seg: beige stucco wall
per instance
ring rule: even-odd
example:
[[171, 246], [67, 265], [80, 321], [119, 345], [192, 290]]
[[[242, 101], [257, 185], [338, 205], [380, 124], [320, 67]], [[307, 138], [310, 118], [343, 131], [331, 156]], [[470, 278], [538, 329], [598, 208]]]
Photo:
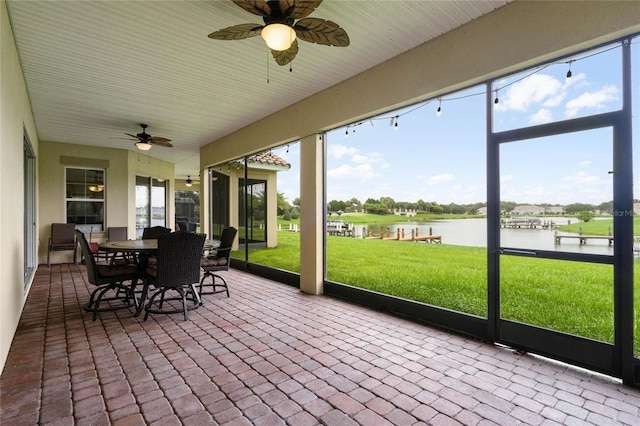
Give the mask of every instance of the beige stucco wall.
[[0, 3], [0, 201], [0, 254], [0, 369], [4, 365], [26, 298], [24, 287], [24, 242], [23, 229], [24, 216], [23, 201], [24, 197], [23, 166], [23, 135], [25, 130], [37, 155], [38, 150], [38, 138], [24, 81], [9, 21], [5, 1]]
[[[129, 238], [135, 238], [135, 175], [165, 179], [168, 183], [168, 212], [171, 224], [173, 226], [174, 197], [173, 184], [174, 164], [140, 155], [135, 152], [125, 150], [43, 141], [40, 145], [39, 175], [40, 179], [39, 198], [40, 223], [38, 228], [40, 244], [38, 255], [39, 263], [45, 263], [51, 223], [58, 222], [66, 223], [65, 208], [65, 166], [105, 168], [105, 228], [113, 226], [127, 226]], [[72, 252], [51, 252], [51, 263], [72, 262]], [[106, 238], [105, 233], [92, 234], [93, 241], [100, 242]]]

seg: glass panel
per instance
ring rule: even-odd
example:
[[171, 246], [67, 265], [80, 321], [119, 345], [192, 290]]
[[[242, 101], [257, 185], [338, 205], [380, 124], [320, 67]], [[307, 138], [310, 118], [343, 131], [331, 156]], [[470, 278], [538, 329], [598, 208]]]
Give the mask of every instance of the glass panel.
[[240, 225], [239, 240], [241, 244], [247, 243], [251, 245], [250, 248], [258, 248], [265, 247], [266, 239], [266, 224], [267, 220], [266, 213], [266, 181], [239, 179], [239, 221]]
[[178, 228], [182, 225], [185, 228], [179, 228], [191, 232], [200, 232], [200, 191], [186, 191], [175, 191], [175, 221]]
[[[618, 110], [622, 107], [622, 65], [620, 44], [615, 44], [604, 48], [561, 60], [555, 63], [505, 78], [495, 83], [493, 87], [493, 94], [499, 101], [494, 107], [494, 130], [500, 131], [591, 115]], [[569, 70], [571, 77], [567, 78]]]
[[150, 214], [150, 195], [149, 178], [146, 177], [136, 176], [136, 183], [135, 193], [136, 199], [136, 238], [138, 239], [142, 237], [143, 229], [150, 226], [151, 221]]
[[614, 330], [613, 299], [613, 266], [600, 264], [509, 256], [500, 256], [501, 317], [506, 319], [606, 342], [613, 343]]
[[152, 177], [151, 205], [152, 209], [151, 216], [151, 226], [167, 226], [166, 209], [166, 204], [167, 200], [166, 191], [166, 185], [165, 180], [161, 181]]
[[640, 252], [640, 212], [640, 104], [640, 78], [637, 77], [640, 73], [640, 38], [636, 37], [631, 45], [632, 59], [632, 101], [634, 114], [632, 119], [633, 135], [633, 142], [634, 208], [634, 254], [635, 258], [634, 265], [634, 310], [635, 316], [633, 324], [635, 329], [634, 334], [634, 353], [636, 357], [640, 357]]
[[[250, 262], [297, 273], [300, 269], [299, 258], [299, 217], [300, 213], [299, 194], [299, 143], [292, 143], [213, 167], [212, 174], [214, 180], [212, 190], [212, 219], [214, 230], [220, 228], [222, 223], [238, 224], [238, 231], [239, 250], [232, 253], [233, 257]], [[228, 216], [232, 203], [236, 203], [237, 209], [231, 209], [237, 216]], [[247, 167], [247, 179], [245, 179], [245, 163]]]
[[216, 167], [211, 172], [212, 185], [211, 186], [211, 230], [212, 238], [218, 239], [221, 238], [222, 230], [230, 225], [229, 214], [230, 192], [230, 180], [229, 175], [224, 173], [222, 167]]
[[503, 247], [613, 255], [613, 175], [609, 173], [612, 169], [612, 129], [606, 128], [502, 144], [500, 150], [501, 208], [502, 212], [500, 238]]
[[95, 202], [83, 201], [67, 201], [67, 223], [74, 223], [78, 225], [91, 225], [89, 226], [80, 226], [77, 228], [91, 232], [98, 232], [102, 231], [103, 215], [103, 210], [104, 204]]
[[77, 223], [79, 229], [86, 233], [99, 232], [103, 231], [104, 215], [104, 170], [73, 168], [68, 167], [65, 169], [66, 175], [66, 201], [67, 223]]
[[477, 87], [423, 104], [357, 123], [329, 133], [327, 139], [327, 213], [326, 259], [328, 280], [485, 317], [487, 313], [486, 194], [486, 94], [483, 87]]

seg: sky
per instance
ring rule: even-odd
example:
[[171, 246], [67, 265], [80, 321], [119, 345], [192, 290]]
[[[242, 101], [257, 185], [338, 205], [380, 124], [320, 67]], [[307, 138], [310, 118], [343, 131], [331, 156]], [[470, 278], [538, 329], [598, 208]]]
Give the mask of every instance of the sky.
[[[331, 131], [327, 135], [327, 201], [336, 200], [347, 201], [354, 197], [363, 203], [370, 198], [390, 197], [397, 201], [468, 204], [486, 201], [486, 149], [485, 86], [476, 86], [463, 91], [450, 94]], [[611, 128], [595, 130], [504, 144], [500, 148], [500, 182], [501, 200], [527, 204], [558, 204], [585, 203], [597, 205], [613, 199], [612, 176], [613, 147]], [[508, 130], [618, 110], [622, 104], [621, 47], [601, 49], [562, 59], [550, 65], [533, 69], [496, 81], [492, 88], [491, 99], [499, 98], [494, 104], [494, 131]], [[299, 147], [298, 143], [273, 150], [292, 164], [291, 171], [279, 173], [278, 189], [291, 203], [299, 194]], [[640, 38], [633, 43], [633, 72], [638, 75], [640, 68]], [[640, 84], [636, 79], [633, 89], [633, 100], [636, 111], [640, 110]], [[640, 122], [636, 113], [633, 123], [637, 141]], [[634, 153], [634, 163], [640, 163], [640, 155]]]

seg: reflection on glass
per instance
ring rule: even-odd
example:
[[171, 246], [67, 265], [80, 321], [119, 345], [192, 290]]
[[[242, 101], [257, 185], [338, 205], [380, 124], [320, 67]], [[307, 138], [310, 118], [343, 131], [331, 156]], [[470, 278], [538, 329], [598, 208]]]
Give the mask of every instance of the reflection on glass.
[[328, 280], [441, 307], [485, 317], [487, 313], [486, 196], [486, 132], [485, 109], [486, 95], [484, 87], [476, 87], [414, 107], [396, 111], [328, 133], [327, 138], [327, 177], [326, 260]]
[[605, 342], [613, 343], [613, 265], [608, 265], [569, 261], [503, 256], [500, 263], [501, 279], [501, 318]]
[[530, 249], [601, 254], [613, 255], [613, 209], [612, 144], [612, 129], [599, 129], [502, 144], [500, 148], [501, 246]]

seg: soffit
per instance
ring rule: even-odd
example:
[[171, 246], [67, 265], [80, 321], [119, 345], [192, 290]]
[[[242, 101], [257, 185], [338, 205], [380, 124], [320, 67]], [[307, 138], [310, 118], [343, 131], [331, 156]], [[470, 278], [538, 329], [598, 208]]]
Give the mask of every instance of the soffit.
[[28, 1], [8, 0], [7, 6], [40, 140], [135, 150], [135, 145], [123, 133], [140, 133], [139, 123], [149, 124], [148, 134], [170, 138], [175, 148], [153, 147], [148, 155], [176, 164], [176, 177], [198, 175], [200, 147], [426, 42], [506, 4], [509, 0], [435, 1], [411, 1], [389, 0], [363, 1], [325, 0], [310, 16], [335, 21], [347, 31], [352, 45], [345, 48], [327, 47], [299, 41], [300, 50], [289, 72], [289, 66], [280, 67], [273, 61], [260, 37], [234, 41], [211, 40], [206, 35], [218, 29], [246, 22], [262, 23], [259, 17], [248, 13], [229, 1]]

